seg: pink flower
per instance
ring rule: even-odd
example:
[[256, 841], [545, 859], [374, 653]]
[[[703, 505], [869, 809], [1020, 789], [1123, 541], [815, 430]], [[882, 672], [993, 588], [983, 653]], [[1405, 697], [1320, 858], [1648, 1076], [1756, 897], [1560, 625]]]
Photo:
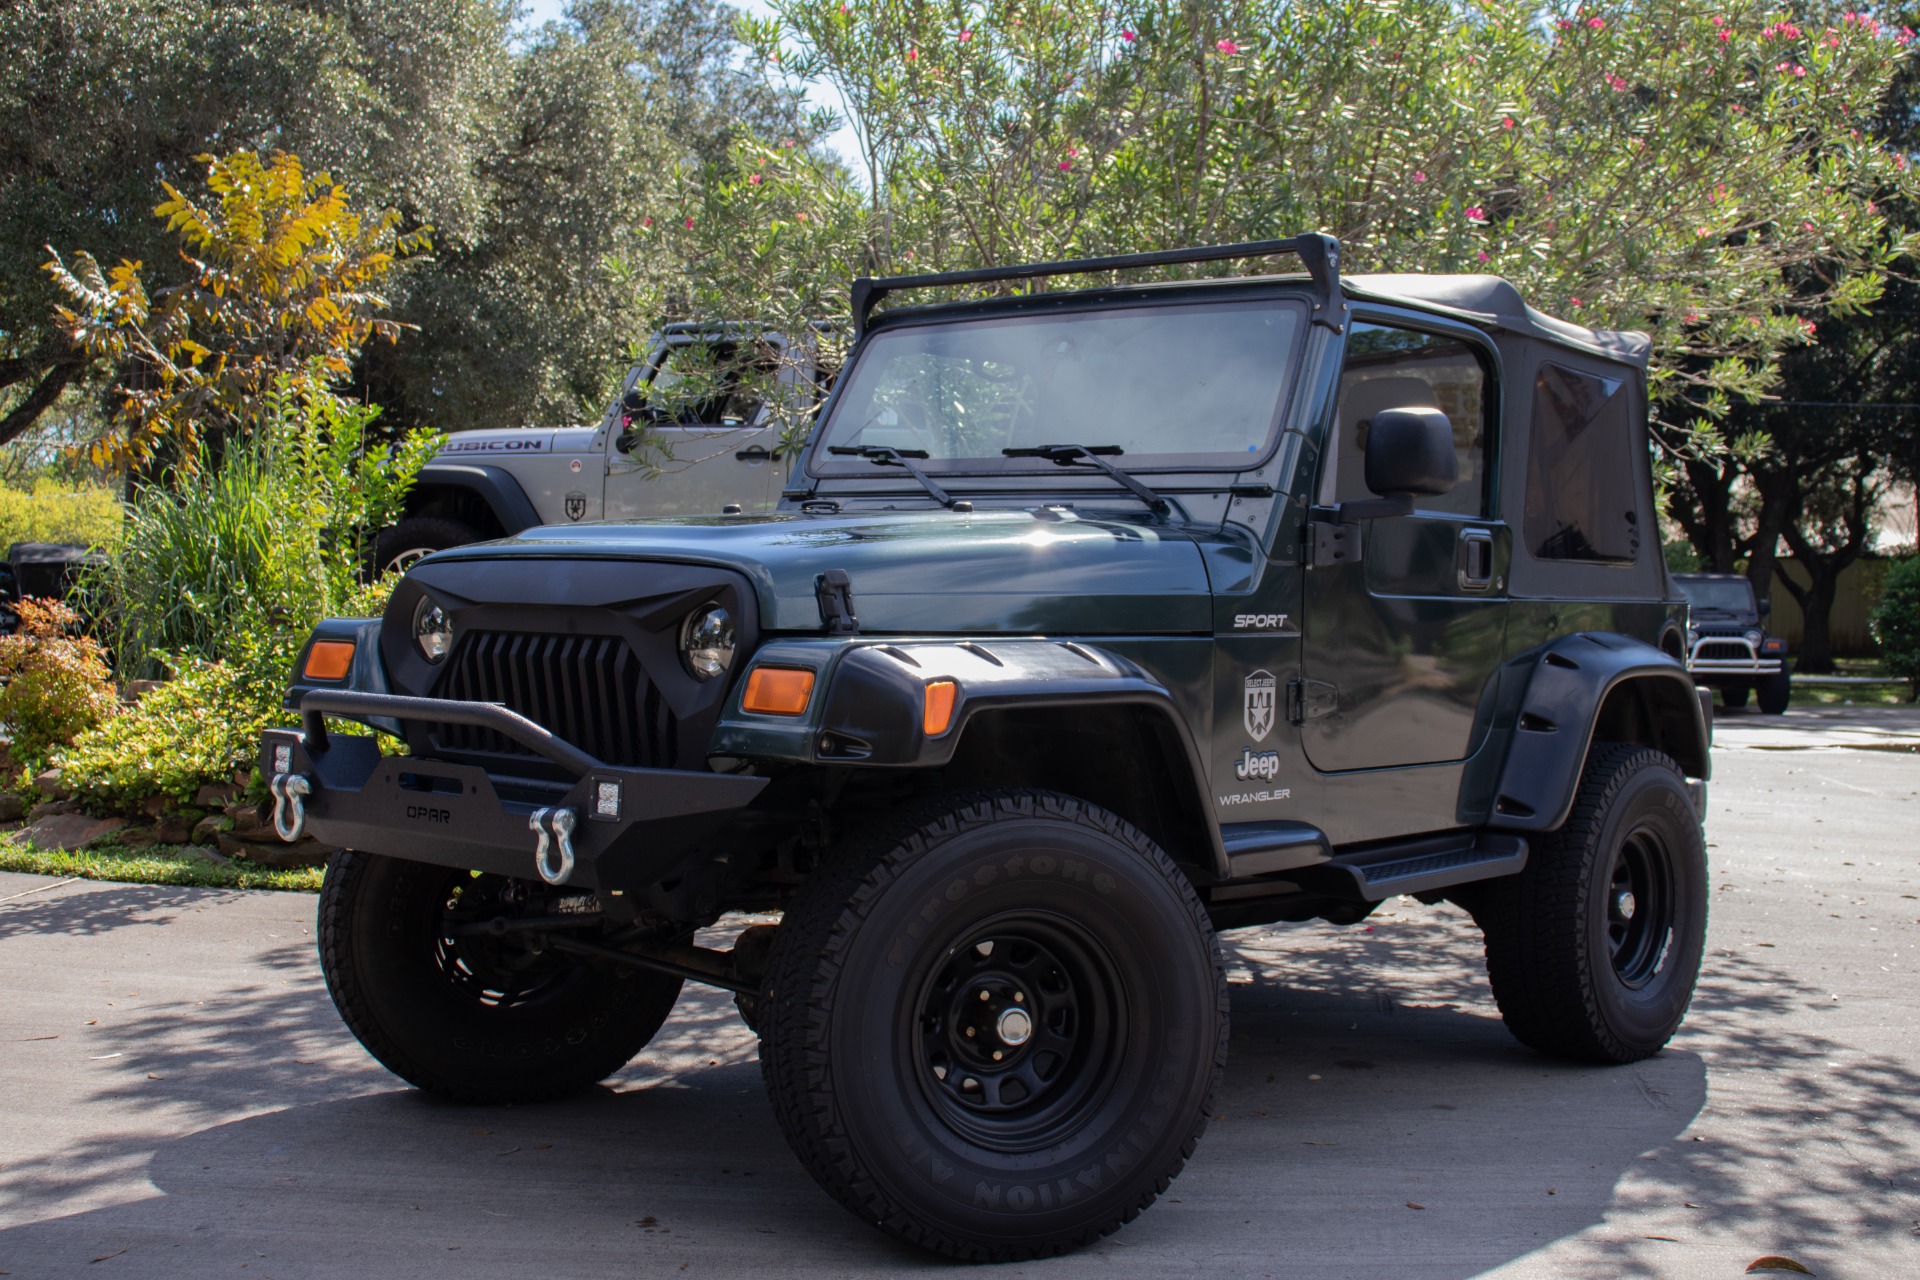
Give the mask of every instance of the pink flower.
[[1465, 209], [1464, 215], [1468, 221], [1476, 223], [1485, 222], [1485, 213], [1483, 207], [1475, 205]]
[[1605, 83], [1615, 92], [1626, 92], [1629, 87], [1629, 82], [1624, 78], [1609, 72], [1604, 75]]
[[971, 40], [971, 29], [963, 29], [958, 33], [958, 38], [961, 43], [965, 43]]
[[643, 221], [643, 226], [649, 228], [654, 225], [654, 218], [651, 216], [646, 216]]
[[795, 215], [797, 221], [804, 223], [808, 221], [808, 213], [801, 211]]
[[748, 181], [750, 185], [760, 185], [762, 181], [762, 175], [755, 173], [749, 176]]
[[910, 62], [917, 61], [919, 54], [917, 48], [910, 46], [905, 54], [906, 60]]
[[1730, 42], [1732, 35], [1731, 30], [1722, 29], [1718, 34], [1718, 41], [1724, 44]]
[[1586, 25], [1593, 30], [1601, 30], [1605, 28], [1606, 24], [1604, 19], [1597, 17], [1592, 17], [1587, 20]]
[[1816, 230], [1815, 224], [1810, 221], [1803, 220], [1802, 229], [1808, 232], [1812, 232]]
[[1485, 250], [1477, 252], [1477, 259], [1482, 263], [1490, 261], [1490, 256]]
[[1699, 313], [1695, 312], [1689, 312], [1686, 316], [1684, 322], [1688, 324], [1698, 323], [1700, 318]]
[[1122, 30], [1119, 35], [1123, 41], [1130, 44], [1137, 40], [1137, 33], [1131, 30]]
[[1070, 160], [1063, 159], [1058, 162], [1057, 167], [1060, 171], [1069, 171], [1072, 166]]
[[1868, 200], [1865, 206], [1867, 212], [1871, 215], [1877, 215], [1878, 212], [1877, 205], [1874, 201]]
[[1711, 19], [1712, 24], [1716, 27], [1722, 27], [1726, 25], [1726, 19], [1720, 15], [1713, 15]]
[[1502, 123], [1504, 129], [1510, 130], [1514, 128], [1516, 123], [1511, 117], [1504, 117]]
[[1798, 322], [1801, 328], [1807, 337], [1812, 338], [1816, 332], [1817, 327], [1814, 321], [1804, 319]]
[[1416, 170], [1412, 175], [1412, 181], [1417, 184], [1421, 184], [1427, 181], [1427, 175], [1422, 170]]
[[1903, 46], [1910, 44], [1916, 37], [1915, 31], [1910, 27], [1903, 27], [1899, 33], [1894, 37], [1897, 43]]
[[689, 215], [685, 220], [685, 225], [686, 229], [692, 229], [695, 224], [695, 219]]
[[1579, 308], [1584, 305], [1582, 299], [1576, 296], [1572, 296], [1569, 300], [1572, 307]]
[[1240, 47], [1232, 39], [1222, 39], [1216, 43], [1216, 50], [1223, 55], [1232, 56], [1240, 52]]

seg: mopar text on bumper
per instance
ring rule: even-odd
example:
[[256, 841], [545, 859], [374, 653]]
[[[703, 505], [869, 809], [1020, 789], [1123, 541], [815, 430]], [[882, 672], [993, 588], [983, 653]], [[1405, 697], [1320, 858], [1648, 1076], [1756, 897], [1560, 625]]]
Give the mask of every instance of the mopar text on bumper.
[[[700, 772], [610, 766], [501, 705], [348, 691], [313, 691], [301, 697], [302, 729], [268, 731], [263, 738], [260, 768], [275, 792], [282, 836], [304, 833], [339, 847], [515, 877], [530, 876], [591, 889], [647, 884], [662, 877], [697, 844], [755, 798], [768, 780]], [[479, 766], [380, 753], [375, 737], [334, 733], [324, 726], [325, 714], [482, 726], [500, 733], [574, 776], [572, 786], [495, 777]]]

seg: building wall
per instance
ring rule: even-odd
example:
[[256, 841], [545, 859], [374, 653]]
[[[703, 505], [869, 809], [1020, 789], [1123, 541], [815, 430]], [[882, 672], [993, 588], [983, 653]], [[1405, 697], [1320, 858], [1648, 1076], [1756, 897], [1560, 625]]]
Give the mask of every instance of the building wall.
[[[1880, 559], [1861, 559], [1841, 573], [1831, 618], [1831, 637], [1835, 657], [1867, 657], [1878, 656], [1869, 628], [1870, 613], [1878, 601], [1881, 581], [1891, 561]], [[1799, 606], [1785, 586], [1776, 580], [1771, 591], [1772, 611], [1768, 624], [1770, 632], [1786, 637], [1791, 654], [1799, 652], [1804, 631], [1804, 620]], [[1796, 560], [1781, 560], [1778, 566], [1803, 586], [1809, 580], [1805, 569]]]

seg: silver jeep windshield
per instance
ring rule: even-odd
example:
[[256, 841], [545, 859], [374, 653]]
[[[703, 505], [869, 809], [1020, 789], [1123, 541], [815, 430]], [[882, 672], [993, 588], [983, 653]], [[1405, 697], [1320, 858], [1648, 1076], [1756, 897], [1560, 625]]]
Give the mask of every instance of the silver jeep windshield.
[[906, 325], [874, 334], [845, 378], [813, 455], [815, 474], [870, 476], [876, 468], [861, 458], [831, 456], [828, 449], [872, 447], [924, 452], [923, 470], [973, 473], [1058, 471], [1043, 459], [1005, 459], [1001, 450], [1051, 444], [1118, 445], [1125, 469], [1245, 467], [1264, 456], [1286, 404], [1305, 320], [1304, 306], [1294, 299], [1201, 303]]

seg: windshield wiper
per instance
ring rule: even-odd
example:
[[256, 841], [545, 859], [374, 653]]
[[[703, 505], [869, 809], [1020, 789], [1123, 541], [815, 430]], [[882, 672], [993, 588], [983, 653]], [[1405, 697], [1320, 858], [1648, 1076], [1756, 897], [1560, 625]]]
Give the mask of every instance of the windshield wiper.
[[1135, 478], [1105, 460], [1105, 456], [1120, 456], [1125, 451], [1118, 445], [1085, 446], [1074, 444], [1051, 444], [1028, 447], [1002, 448], [1002, 455], [1011, 458], [1033, 457], [1046, 459], [1062, 466], [1085, 463], [1098, 468], [1142, 500], [1155, 512], [1163, 514], [1169, 510], [1169, 502]]
[[831, 455], [864, 457], [877, 465], [893, 465], [902, 467], [932, 496], [944, 507], [952, 508], [955, 500], [946, 490], [913, 464], [912, 458], [929, 458], [927, 450], [901, 450], [880, 446], [829, 446], [828, 451]]

